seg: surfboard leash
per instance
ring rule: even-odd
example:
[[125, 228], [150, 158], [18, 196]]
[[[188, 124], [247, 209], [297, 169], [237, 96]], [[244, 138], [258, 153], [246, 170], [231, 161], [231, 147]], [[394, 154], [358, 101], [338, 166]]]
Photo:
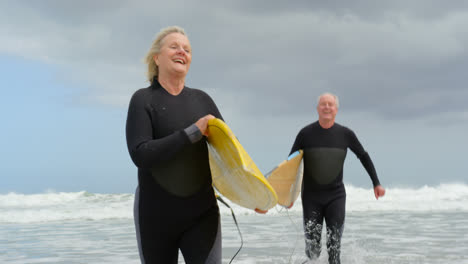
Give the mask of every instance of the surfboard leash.
[[289, 209], [287, 208], [286, 207], [286, 212], [289, 219], [293, 225], [296, 232], [296, 237], [293, 249], [290, 256], [289, 263], [293, 263], [291, 261], [297, 247], [297, 245], [299, 238], [299, 231], [296, 225], [296, 224], [291, 217], [289, 213]]
[[216, 198], [228, 208], [231, 210], [231, 213], [235, 224], [239, 234], [240, 235], [241, 243], [240, 247], [231, 259], [232, 260], [228, 263], [230, 264], [232, 263], [232, 262], [241, 250], [243, 246], [243, 237], [241, 232], [236, 218], [233, 210], [221, 197], [220, 195], [216, 195]]
[[291, 254], [290, 254], [288, 263], [292, 263], [292, 259], [294, 255], [297, 245], [299, 238], [299, 231], [296, 225], [296, 224], [289, 213], [289, 208], [282, 206], [281, 206], [279, 210], [277, 205], [275, 208], [278, 213], [282, 213], [284, 209], [286, 212], [286, 214], [289, 220], [292, 224], [295, 230], [296, 235], [294, 236], [296, 237], [293, 248]]

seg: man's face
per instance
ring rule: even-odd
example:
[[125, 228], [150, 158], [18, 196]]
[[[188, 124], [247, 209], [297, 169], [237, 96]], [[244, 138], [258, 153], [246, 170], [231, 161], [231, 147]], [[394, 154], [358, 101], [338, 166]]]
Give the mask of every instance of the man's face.
[[329, 121], [334, 121], [338, 110], [336, 105], [335, 98], [331, 95], [326, 94], [321, 97], [319, 103], [317, 107], [317, 110], [319, 117], [320, 120]]

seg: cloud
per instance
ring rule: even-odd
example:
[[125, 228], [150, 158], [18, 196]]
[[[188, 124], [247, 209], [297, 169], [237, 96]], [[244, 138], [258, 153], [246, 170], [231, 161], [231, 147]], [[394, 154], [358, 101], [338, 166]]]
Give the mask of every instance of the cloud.
[[159, 3], [144, 1], [137, 4], [124, 1], [85, 1], [63, 4], [60, 0], [43, 3], [3, 3], [0, 7], [0, 53], [11, 54], [55, 65], [60, 69], [60, 78], [64, 83], [71, 82], [86, 88], [80, 89], [76, 101], [125, 107], [132, 92], [147, 85], [144, 79], [145, 66], [140, 62], [156, 33], [164, 26], [178, 24], [187, 30], [194, 51], [192, 67], [187, 80], [188, 85], [207, 90], [224, 109], [239, 109], [237, 115], [255, 114], [264, 116], [297, 114], [312, 111], [318, 94], [327, 91], [338, 93], [346, 111], [368, 111], [386, 119], [412, 119], [435, 115], [441, 111], [465, 113], [468, 108], [460, 98], [466, 98], [464, 70], [467, 65], [467, 38], [463, 31], [468, 25], [468, 7], [462, 2], [438, 3], [395, 1], [377, 5], [370, 1], [356, 1], [344, 3], [340, 1], [300, 1], [293, 3], [272, 3], [264, 1], [238, 1], [221, 4], [215, 1], [207, 1], [205, 5], [184, 1], [174, 1]]

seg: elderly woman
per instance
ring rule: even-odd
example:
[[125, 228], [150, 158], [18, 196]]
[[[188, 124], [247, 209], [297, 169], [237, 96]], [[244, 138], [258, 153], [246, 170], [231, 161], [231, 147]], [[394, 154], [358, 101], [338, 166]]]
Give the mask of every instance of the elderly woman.
[[126, 126], [126, 136], [129, 153], [138, 170], [138, 186], [135, 197], [134, 214], [138, 245], [142, 263], [177, 263], [179, 249], [187, 263], [221, 263], [221, 235], [219, 210], [213, 190], [206, 141], [207, 121], [215, 117], [223, 119], [215, 103], [205, 92], [185, 86], [185, 79], [191, 63], [192, 55], [190, 43], [183, 29], [175, 25], [162, 30], [155, 39], [145, 59], [148, 69], [147, 76], [151, 86], [136, 91], [130, 101]]

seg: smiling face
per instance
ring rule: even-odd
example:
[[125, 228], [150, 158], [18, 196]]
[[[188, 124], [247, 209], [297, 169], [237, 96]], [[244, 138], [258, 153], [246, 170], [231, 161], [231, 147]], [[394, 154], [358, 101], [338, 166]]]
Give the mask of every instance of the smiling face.
[[324, 122], [334, 122], [338, 109], [335, 98], [333, 95], [329, 94], [323, 94], [320, 99], [317, 107], [317, 111], [319, 116], [319, 120], [323, 121]]
[[185, 77], [190, 67], [191, 61], [191, 48], [190, 43], [188, 39], [185, 35], [178, 33], [171, 33], [165, 37], [162, 41], [160, 52], [154, 56], [155, 63], [158, 67], [159, 75], [166, 75], [164, 74], [181, 76]]

